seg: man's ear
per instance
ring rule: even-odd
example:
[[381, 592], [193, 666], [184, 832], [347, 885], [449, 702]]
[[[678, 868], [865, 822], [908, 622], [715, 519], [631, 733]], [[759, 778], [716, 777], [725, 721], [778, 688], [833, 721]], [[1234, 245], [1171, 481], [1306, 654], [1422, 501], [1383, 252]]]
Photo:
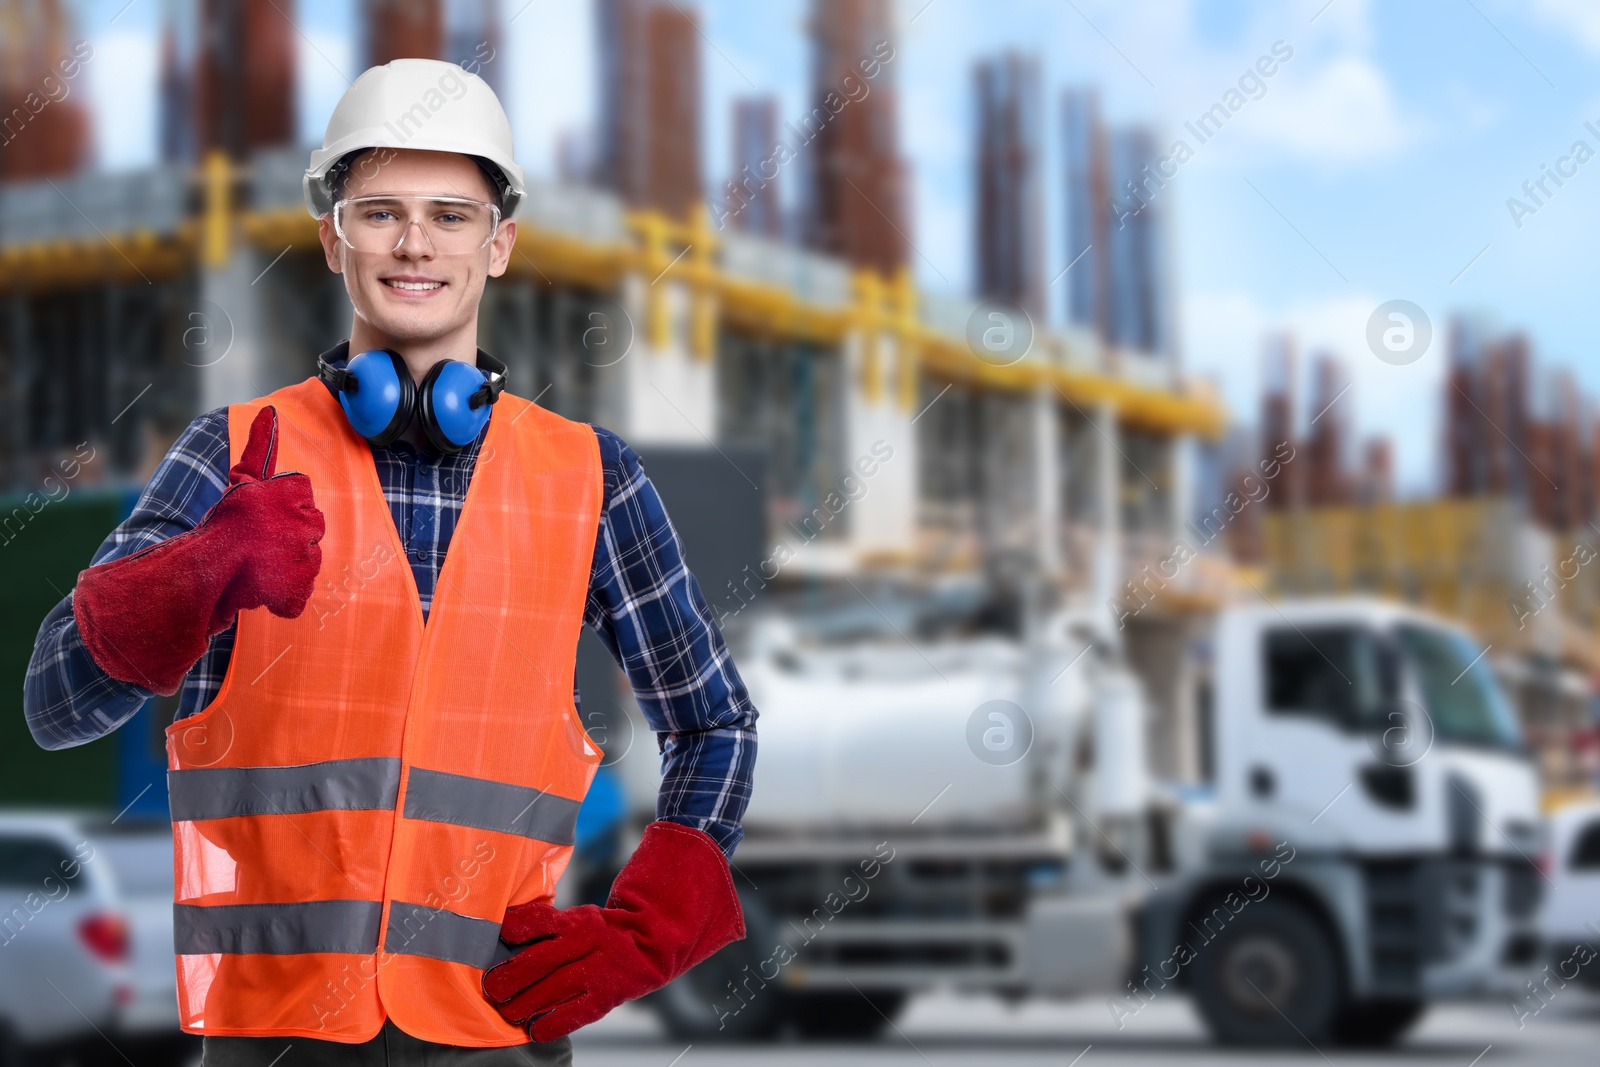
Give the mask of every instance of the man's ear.
[[327, 266], [333, 273], [338, 274], [342, 273], [342, 259], [340, 249], [341, 242], [333, 225], [332, 213], [321, 215], [319, 222], [319, 239], [324, 249]]
[[506, 271], [511, 257], [517, 234], [517, 224], [513, 219], [501, 222], [499, 229], [491, 243], [491, 261], [488, 273], [489, 277], [501, 277]]

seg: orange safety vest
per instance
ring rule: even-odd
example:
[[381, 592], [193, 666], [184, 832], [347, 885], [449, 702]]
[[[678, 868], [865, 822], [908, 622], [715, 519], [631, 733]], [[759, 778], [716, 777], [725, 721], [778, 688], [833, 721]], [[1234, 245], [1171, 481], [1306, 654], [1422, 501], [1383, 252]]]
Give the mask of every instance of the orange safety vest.
[[349, 1043], [375, 1037], [386, 1016], [417, 1039], [467, 1046], [505, 1046], [528, 1042], [524, 1029], [506, 1023], [481, 993], [481, 972], [511, 953], [497, 938], [507, 905], [550, 899], [571, 854], [576, 816], [602, 755], [582, 728], [573, 699], [575, 663], [602, 499], [602, 470], [594, 431], [507, 393], [496, 402], [427, 619], [370, 454], [323, 383], [314, 378], [229, 409], [230, 462], [240, 459], [253, 417], [267, 403], [278, 410], [278, 471], [305, 471], [326, 521], [321, 572], [305, 612], [291, 621], [258, 609], [241, 612], [228, 671], [213, 702], [166, 730], [175, 851], [175, 942], [181, 1026], [192, 1034], [261, 1036], [296, 1035]]

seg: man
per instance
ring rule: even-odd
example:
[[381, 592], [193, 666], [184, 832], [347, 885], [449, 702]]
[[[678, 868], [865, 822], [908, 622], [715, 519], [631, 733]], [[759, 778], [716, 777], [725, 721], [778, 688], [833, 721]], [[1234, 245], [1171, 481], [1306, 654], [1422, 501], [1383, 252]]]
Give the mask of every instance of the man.
[[[175, 917], [179, 1009], [184, 1030], [205, 1035], [205, 1067], [448, 1063], [456, 1067], [570, 1063], [570, 1031], [667, 982], [745, 931], [726, 856], [739, 841], [755, 751], [754, 710], [638, 455], [609, 431], [564, 419], [502, 390], [504, 366], [476, 347], [477, 312], [487, 278], [506, 271], [524, 188], [501, 103], [480, 79], [442, 61], [402, 60], [364, 72], [338, 104], [304, 182], [329, 268], [343, 275], [354, 312], [350, 339], [321, 357], [317, 378], [199, 416], [174, 444], [138, 502], [41, 627], [24, 689], [29, 729], [45, 749], [80, 744], [117, 728], [152, 694], [182, 692], [167, 742], [176, 856]], [[664, 775], [654, 821], [602, 907], [553, 908], [551, 898], [571, 851], [575, 816], [601, 757], [576, 716], [575, 648], [585, 621], [612, 651], [662, 743]]]

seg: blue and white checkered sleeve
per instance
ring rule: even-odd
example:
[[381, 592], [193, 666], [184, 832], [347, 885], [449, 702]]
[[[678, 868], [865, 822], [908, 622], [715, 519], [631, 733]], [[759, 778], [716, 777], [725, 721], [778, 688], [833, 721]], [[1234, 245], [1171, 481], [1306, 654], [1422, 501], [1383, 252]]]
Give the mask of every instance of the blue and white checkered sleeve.
[[[86, 743], [112, 731], [130, 718], [153, 693], [149, 689], [112, 679], [93, 661], [78, 632], [70, 593], [47, 614], [38, 635], [24, 681], [24, 715], [33, 738], [44, 749], [59, 749]], [[228, 409], [220, 407], [195, 419], [174, 443], [151, 478], [128, 518], [110, 533], [93, 556], [90, 566], [121, 558], [193, 528], [221, 496], [228, 482]]]
[[596, 426], [607, 483], [607, 499], [598, 534], [586, 618], [626, 674], [643, 715], [662, 743], [663, 772], [656, 815], [706, 831], [730, 856], [743, 835], [740, 822], [749, 801], [756, 750], [755, 710], [695, 577], [685, 563], [682, 548], [657, 491], [644, 472], [639, 455], [617, 436]]

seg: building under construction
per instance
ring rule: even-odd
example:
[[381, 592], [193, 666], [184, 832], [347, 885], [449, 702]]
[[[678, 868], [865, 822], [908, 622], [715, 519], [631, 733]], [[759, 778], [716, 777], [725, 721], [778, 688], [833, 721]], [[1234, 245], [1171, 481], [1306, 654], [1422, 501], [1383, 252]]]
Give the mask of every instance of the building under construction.
[[1523, 335], [1498, 335], [1476, 319], [1460, 318], [1450, 326], [1450, 363], [1443, 387], [1444, 493], [1440, 499], [1395, 502], [1387, 441], [1368, 441], [1357, 469], [1348, 435], [1353, 416], [1344, 369], [1328, 356], [1316, 361], [1306, 427], [1297, 430], [1293, 339], [1271, 339], [1261, 419], [1261, 456], [1288, 440], [1296, 453], [1275, 480], [1255, 549], [1279, 592], [1302, 594], [1369, 592], [1416, 603], [1468, 624], [1481, 641], [1519, 711], [1528, 743], [1538, 755], [1547, 784], [1577, 786], [1593, 776], [1595, 681], [1600, 669], [1600, 531], [1594, 524], [1594, 424], [1586, 403], [1567, 374], [1539, 375]]
[[726, 184], [724, 200], [717, 220], [741, 230], [776, 238], [784, 236], [786, 231], [781, 202], [780, 167], [773, 148], [779, 141], [778, 123], [779, 107], [776, 96], [744, 97], [734, 102], [732, 129], [731, 175]]
[[[819, 0], [813, 13], [817, 94], [873, 56], [882, 64], [871, 93], [825, 123], [806, 149], [799, 244], [773, 237], [768, 227], [716, 227], [691, 152], [657, 135], [698, 115], [698, 93], [658, 94], [656, 77], [693, 85], [697, 34], [689, 8], [641, 0], [606, 0], [600, 17], [659, 28], [603, 38], [599, 187], [531, 182], [508, 275], [491, 281], [482, 306], [479, 343], [508, 362], [513, 390], [568, 416], [609, 426], [641, 449], [668, 446], [761, 451], [769, 538], [789, 545], [780, 585], [972, 572], [1015, 560], [1065, 593], [1104, 603], [1123, 580], [1167, 551], [1190, 506], [1196, 443], [1223, 428], [1219, 402], [1181, 377], [1171, 360], [1106, 344], [1093, 334], [1039, 331], [1028, 351], [1005, 363], [979, 357], [966, 340], [977, 300], [919, 290], [906, 267], [903, 170], [894, 141], [895, 99], [883, 50], [894, 48], [885, 0]], [[352, 313], [340, 278], [329, 273], [300, 189], [310, 146], [292, 144], [293, 77], [229, 60], [228, 48], [293, 49], [252, 1], [199, 6], [215, 33], [173, 26], [163, 85], [205, 84], [252, 116], [246, 121], [167, 96], [162, 139], [173, 155], [151, 170], [113, 174], [72, 172], [0, 186], [0, 474], [25, 492], [83, 442], [97, 450], [83, 481], [142, 482], [189, 419], [211, 408], [259, 395], [312, 374], [316, 355], [346, 335]], [[1160, 739], [1194, 732], [1194, 678], [1183, 621], [1153, 612], [1130, 624], [1132, 654], [1153, 665], [1151, 734], [1158, 767], [1175, 779], [1198, 777], [1197, 757]], [[373, 54], [433, 46], [438, 21], [421, 20], [414, 39], [365, 38]], [[861, 456], [884, 456], [865, 491], [839, 504]], [[1168, 591], [1176, 604], [1205, 571], [1197, 567]], [[737, 590], [707, 587], [706, 598], [720, 612]]]
[[47, 178], [80, 170], [92, 162], [90, 115], [80, 92], [82, 65], [93, 57], [87, 42], [72, 40], [70, 23], [58, 2], [12, 0], [0, 5], [0, 182]]
[[[809, 27], [812, 38], [811, 95], [809, 110], [796, 124], [804, 143], [802, 154], [809, 172], [804, 208], [803, 237], [809, 247], [890, 277], [907, 264], [911, 240], [907, 210], [906, 167], [898, 148], [898, 108], [893, 61], [895, 50], [891, 0], [812, 0]], [[863, 94], [851, 89], [869, 82], [871, 90]], [[849, 106], [835, 106], [842, 97]]]
[[1525, 503], [1532, 519], [1546, 528], [1578, 531], [1595, 518], [1600, 501], [1600, 429], [1592, 403], [1580, 393], [1570, 371], [1539, 368], [1532, 359], [1528, 339], [1521, 333], [1497, 335], [1483, 322], [1460, 317], [1450, 324], [1448, 373], [1444, 394], [1447, 490], [1452, 496], [1503, 495]]
[[1168, 218], [1170, 194], [1161, 193], [1165, 183], [1156, 172], [1156, 134], [1143, 127], [1107, 127], [1102, 120], [1098, 91], [1087, 88], [1066, 90], [1061, 97], [1065, 188], [1067, 320], [1074, 328], [1091, 332], [1112, 348], [1173, 358], [1176, 353], [1173, 282]]
[[974, 246], [976, 250], [977, 296], [1015, 304], [1039, 322], [1045, 319], [1043, 160], [1044, 142], [1039, 61], [1016, 52], [977, 64], [974, 75], [976, 101]]
[[601, 185], [619, 195], [631, 208], [651, 208], [677, 218], [685, 217], [702, 201], [704, 184], [701, 177], [699, 35], [695, 14], [670, 0], [596, 0], [600, 79], [599, 152], [596, 175]]

